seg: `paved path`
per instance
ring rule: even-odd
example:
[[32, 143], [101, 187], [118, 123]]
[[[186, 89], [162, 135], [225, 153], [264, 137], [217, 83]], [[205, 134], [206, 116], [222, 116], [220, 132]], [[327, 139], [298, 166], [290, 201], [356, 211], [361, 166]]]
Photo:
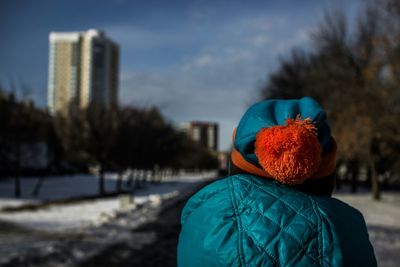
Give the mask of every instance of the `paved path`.
[[[128, 242], [122, 242], [108, 247], [96, 255], [81, 263], [80, 267], [119, 266], [144, 266], [161, 267], [177, 266], [176, 257], [177, 251], [176, 251], [180, 229], [180, 217], [181, 211], [190, 195], [180, 200], [173, 205], [163, 210], [155, 221], [143, 225], [133, 231], [133, 236], [137, 236], [140, 243], [139, 238], [144, 239], [153, 238], [154, 242], [144, 245], [137, 249], [133, 248]], [[204, 184], [197, 188], [199, 190]]]

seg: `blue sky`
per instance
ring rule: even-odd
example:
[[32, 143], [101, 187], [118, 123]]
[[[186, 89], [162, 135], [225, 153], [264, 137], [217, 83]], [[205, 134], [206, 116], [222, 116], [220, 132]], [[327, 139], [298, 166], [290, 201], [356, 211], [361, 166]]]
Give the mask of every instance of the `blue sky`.
[[30, 88], [30, 96], [38, 106], [46, 106], [48, 59], [48, 35], [50, 31], [79, 31], [95, 28], [102, 30], [120, 45], [121, 50], [119, 102], [124, 105], [131, 104], [142, 106], [158, 105], [169, 120], [177, 124], [184, 121], [195, 120], [217, 121], [220, 125], [220, 149], [229, 149], [231, 133], [246, 108], [258, 99], [258, 90], [266, 81], [268, 74], [276, 68], [279, 56], [285, 56], [293, 46], [309, 47], [309, 33], [314, 30], [325, 9], [336, 8], [343, 8], [351, 21], [360, 7], [360, 1], [295, 0], [257, 1], [214, 0], [180, 1], [129, 1], [125, 0], [105, 1], [50, 0], [44, 1], [1, 0], [0, 5], [0, 83], [3, 87]]

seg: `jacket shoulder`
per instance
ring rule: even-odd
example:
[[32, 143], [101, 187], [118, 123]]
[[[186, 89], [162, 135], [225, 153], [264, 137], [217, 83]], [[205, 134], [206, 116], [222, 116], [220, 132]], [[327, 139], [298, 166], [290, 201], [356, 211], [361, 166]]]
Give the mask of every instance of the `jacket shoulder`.
[[330, 246], [334, 248], [331, 254], [340, 253], [342, 261], [349, 266], [377, 266], [374, 250], [370, 241], [366, 224], [362, 214], [355, 208], [335, 198], [321, 197], [315, 197], [323, 225], [323, 231], [324, 237], [332, 236], [331, 232], [334, 233]]
[[228, 178], [224, 178], [216, 181], [206, 186], [200, 190], [187, 201], [189, 202], [186, 203], [181, 215], [181, 224], [184, 224], [193, 211], [200, 207], [203, 203], [214, 197], [218, 196], [218, 194], [228, 190]]
[[178, 266], [188, 266], [192, 267], [209, 266], [239, 266], [237, 245], [238, 239], [238, 231], [230, 194], [229, 178], [225, 178], [216, 181], [202, 189], [189, 199], [182, 212], [181, 218], [182, 226], [178, 246]]

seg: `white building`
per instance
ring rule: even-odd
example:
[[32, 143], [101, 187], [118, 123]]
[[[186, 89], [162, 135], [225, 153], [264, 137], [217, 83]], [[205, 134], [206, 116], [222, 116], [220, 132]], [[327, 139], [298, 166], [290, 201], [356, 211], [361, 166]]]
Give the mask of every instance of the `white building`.
[[61, 112], [66, 113], [71, 105], [75, 105], [83, 108], [87, 108], [90, 104], [95, 103], [111, 107], [117, 105], [118, 83], [119, 48], [117, 44], [105, 36], [103, 32], [96, 30], [89, 30], [85, 32], [51, 32], [49, 36], [49, 41], [50, 45], [49, 52], [48, 101], [48, 105], [51, 113]]

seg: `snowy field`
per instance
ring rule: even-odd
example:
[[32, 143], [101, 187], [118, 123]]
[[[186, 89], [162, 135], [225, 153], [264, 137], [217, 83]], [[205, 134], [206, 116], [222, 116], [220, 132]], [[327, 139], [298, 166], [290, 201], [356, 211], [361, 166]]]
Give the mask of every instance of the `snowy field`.
[[[53, 231], [63, 231], [75, 229], [79, 229], [103, 223], [114, 217], [118, 211], [128, 208], [132, 209], [137, 205], [142, 205], [148, 202], [152, 205], [160, 205], [163, 200], [175, 197], [186, 190], [192, 187], [194, 183], [200, 182], [215, 176], [214, 171], [209, 173], [189, 174], [183, 173], [177, 176], [169, 177], [160, 183], [148, 183], [142, 188], [133, 190], [132, 195], [127, 195], [84, 200], [70, 203], [53, 205], [35, 210], [25, 210], [12, 212], [1, 210], [10, 207], [16, 207], [28, 204], [45, 202], [51, 200], [58, 200], [89, 196], [94, 196], [97, 194], [98, 182], [98, 178], [91, 175], [79, 175], [47, 178], [44, 182], [42, 188], [38, 197], [33, 197], [31, 193], [37, 181], [37, 178], [25, 178], [21, 179], [22, 191], [22, 198], [17, 200], [11, 197], [13, 192], [14, 180], [8, 180], [0, 182], [0, 221], [12, 223], [37, 230]], [[105, 179], [106, 191], [110, 193], [115, 191], [117, 176], [113, 174], [108, 174]]]
[[334, 196], [358, 209], [363, 215], [367, 224], [371, 242], [372, 242], [378, 262], [378, 266], [387, 267], [396, 267], [400, 266], [400, 192], [384, 192], [381, 201], [373, 201], [370, 193], [359, 193], [355, 194], [345, 193], [339, 193]]

